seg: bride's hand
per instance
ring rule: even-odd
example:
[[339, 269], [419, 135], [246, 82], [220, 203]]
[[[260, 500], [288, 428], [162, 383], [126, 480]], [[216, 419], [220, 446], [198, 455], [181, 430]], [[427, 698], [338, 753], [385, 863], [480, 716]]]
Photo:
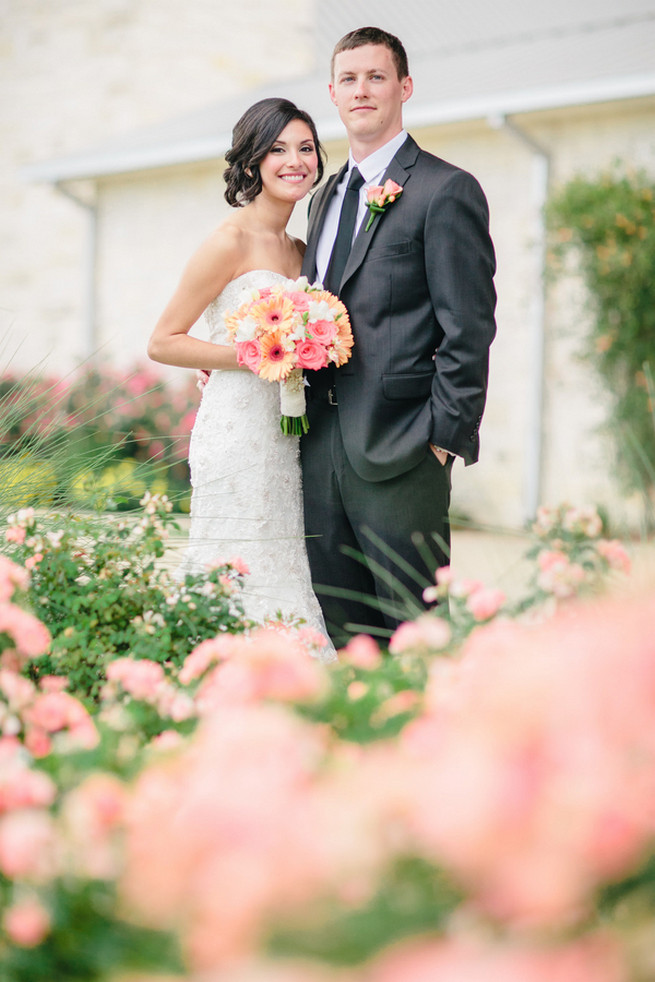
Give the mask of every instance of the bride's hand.
[[195, 373], [196, 377], [196, 386], [201, 393], [209, 380], [211, 374], [210, 370], [201, 369], [197, 369]]

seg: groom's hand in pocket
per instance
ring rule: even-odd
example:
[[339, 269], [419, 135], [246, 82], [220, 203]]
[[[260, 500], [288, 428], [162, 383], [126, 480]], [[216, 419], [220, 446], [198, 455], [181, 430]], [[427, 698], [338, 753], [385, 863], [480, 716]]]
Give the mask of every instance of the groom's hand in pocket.
[[430, 449], [438, 459], [442, 466], [445, 466], [450, 456], [450, 453], [442, 448], [434, 446], [431, 442], [429, 445]]

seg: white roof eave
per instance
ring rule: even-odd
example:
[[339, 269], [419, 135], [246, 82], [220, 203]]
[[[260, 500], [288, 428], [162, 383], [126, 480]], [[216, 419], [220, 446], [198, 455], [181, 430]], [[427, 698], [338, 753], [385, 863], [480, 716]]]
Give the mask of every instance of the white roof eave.
[[[435, 126], [451, 123], [498, 117], [655, 95], [655, 72], [631, 76], [572, 83], [457, 100], [421, 101], [413, 100], [404, 107], [404, 123], [409, 128]], [[25, 166], [20, 173], [26, 181], [56, 184], [76, 180], [95, 180], [105, 177], [219, 159], [223, 156], [231, 141], [231, 132], [221, 132], [211, 137], [188, 138], [147, 146], [84, 153]], [[326, 143], [346, 138], [336, 113], [328, 117], [316, 119], [322, 142]]]

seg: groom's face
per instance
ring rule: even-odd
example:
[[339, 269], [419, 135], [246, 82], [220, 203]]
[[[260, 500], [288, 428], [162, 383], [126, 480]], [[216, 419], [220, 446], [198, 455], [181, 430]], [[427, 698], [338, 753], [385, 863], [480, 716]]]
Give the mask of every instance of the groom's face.
[[413, 92], [412, 80], [409, 76], [399, 79], [391, 51], [386, 46], [369, 44], [336, 54], [334, 65], [334, 74], [330, 87], [330, 95], [346, 128], [353, 151], [360, 151], [359, 158], [373, 152], [394, 137], [402, 128], [402, 106]]

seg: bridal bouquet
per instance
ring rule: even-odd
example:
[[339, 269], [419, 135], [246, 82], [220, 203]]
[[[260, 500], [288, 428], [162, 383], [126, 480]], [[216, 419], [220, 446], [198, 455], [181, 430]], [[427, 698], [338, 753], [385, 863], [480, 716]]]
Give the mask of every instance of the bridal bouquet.
[[298, 435], [309, 428], [306, 412], [303, 370], [318, 370], [330, 364], [341, 366], [350, 358], [353, 339], [348, 313], [342, 302], [319, 284], [310, 285], [305, 276], [282, 285], [252, 291], [249, 298], [234, 311], [225, 314], [225, 323], [231, 342], [235, 345], [239, 364], [248, 368], [263, 379], [280, 383], [281, 429], [286, 435]]

